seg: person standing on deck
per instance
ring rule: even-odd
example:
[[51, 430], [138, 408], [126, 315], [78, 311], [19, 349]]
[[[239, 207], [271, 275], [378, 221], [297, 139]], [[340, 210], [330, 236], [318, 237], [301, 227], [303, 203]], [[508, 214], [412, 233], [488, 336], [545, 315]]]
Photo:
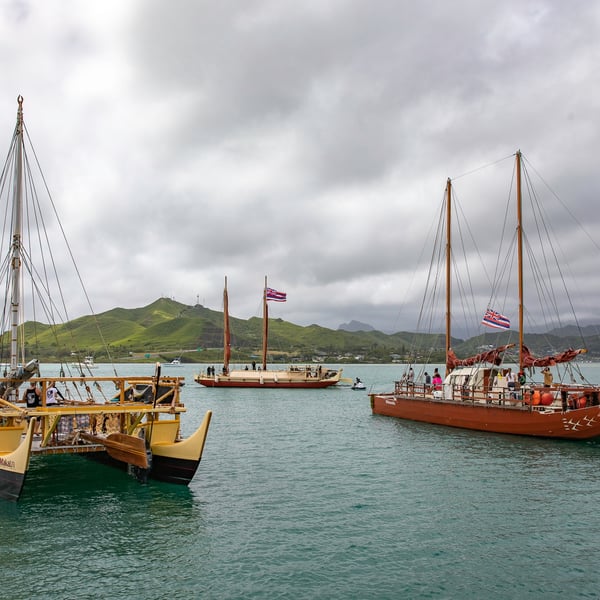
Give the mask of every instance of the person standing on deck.
[[466, 374], [462, 387], [462, 400], [468, 400], [470, 395], [470, 388], [469, 384], [470, 376]]
[[28, 388], [24, 391], [23, 399], [26, 403], [27, 408], [35, 408], [41, 405], [41, 399], [40, 390], [34, 382], [30, 382]]
[[58, 399], [64, 400], [64, 398], [60, 391], [55, 387], [55, 382], [51, 382], [49, 386], [46, 390], [46, 406], [57, 406], [59, 403]]
[[553, 376], [549, 368], [545, 367], [542, 371], [542, 372], [544, 376], [544, 386], [547, 387], [551, 387], [553, 384]]
[[515, 392], [517, 380], [516, 374], [509, 368], [506, 374], [507, 386], [509, 390], [511, 398], [515, 398]]
[[[31, 381], [28, 388], [25, 391], [23, 395], [23, 401], [25, 401], [27, 408], [34, 409], [41, 406], [41, 394], [37, 384]], [[35, 425], [34, 434], [38, 434], [40, 430], [40, 417], [35, 418]]]
[[428, 372], [425, 372], [424, 375], [425, 391], [428, 392], [430, 391], [431, 387], [432, 380], [430, 374], [429, 376]]

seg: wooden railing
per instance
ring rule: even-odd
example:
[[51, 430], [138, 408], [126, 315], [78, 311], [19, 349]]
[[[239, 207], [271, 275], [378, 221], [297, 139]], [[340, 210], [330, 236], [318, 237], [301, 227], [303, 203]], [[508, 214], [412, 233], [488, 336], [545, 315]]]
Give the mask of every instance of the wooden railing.
[[421, 383], [409, 383], [405, 381], [395, 381], [394, 395], [419, 399], [429, 399], [435, 401], [458, 402], [469, 402], [475, 404], [497, 405], [517, 407], [526, 407], [532, 410], [545, 410], [551, 407], [565, 410], [600, 404], [600, 388], [592, 386], [556, 385], [549, 387], [538, 385], [529, 385], [512, 389], [506, 388], [493, 388], [486, 390], [469, 386], [454, 385], [450, 390], [447, 384], [437, 389], [432, 385], [428, 385]]

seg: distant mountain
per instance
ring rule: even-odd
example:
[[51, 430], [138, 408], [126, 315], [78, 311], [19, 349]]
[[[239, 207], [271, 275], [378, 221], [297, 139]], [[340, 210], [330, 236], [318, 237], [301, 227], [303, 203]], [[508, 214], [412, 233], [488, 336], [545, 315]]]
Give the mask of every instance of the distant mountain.
[[370, 325], [354, 320], [353, 320], [348, 323], [343, 323], [338, 326], [338, 330], [346, 331], [350, 332], [367, 331], [374, 331], [374, 328]]
[[568, 325], [560, 328], [552, 329], [547, 334], [560, 337], [571, 337], [583, 335], [586, 338], [600, 334], [600, 325], [589, 325], [578, 327], [575, 325]]
[[[85, 316], [55, 327], [35, 322], [25, 323], [26, 356], [48, 362], [72, 361], [72, 353], [83, 356], [93, 354], [97, 362], [141, 360], [165, 361], [181, 355], [183, 362], [221, 362], [223, 354], [223, 313], [199, 305], [185, 305], [167, 298], [161, 298], [148, 306], [132, 309], [115, 308], [94, 316]], [[376, 330], [371, 326], [354, 320], [334, 330], [316, 325], [301, 326], [278, 319], [269, 319], [269, 362], [349, 362], [358, 361], [376, 363], [417, 360], [429, 358], [443, 363], [445, 348], [444, 333], [418, 334], [406, 331], [389, 334]], [[588, 326], [583, 329], [585, 342], [574, 326], [542, 334], [525, 335], [525, 343], [534, 354], [542, 355], [568, 348], [587, 347], [587, 358], [600, 358], [600, 327]], [[232, 362], [240, 363], [252, 361], [261, 350], [262, 320], [256, 316], [246, 320], [230, 317]], [[491, 336], [479, 336], [465, 340], [452, 337], [451, 346], [459, 357], [471, 356], [488, 344], [514, 343], [514, 332], [499, 332]], [[9, 331], [0, 336], [0, 362], [3, 359], [1, 349], [9, 346]], [[98, 327], [102, 331], [103, 343], [98, 334]], [[415, 356], [415, 347], [420, 348]]]

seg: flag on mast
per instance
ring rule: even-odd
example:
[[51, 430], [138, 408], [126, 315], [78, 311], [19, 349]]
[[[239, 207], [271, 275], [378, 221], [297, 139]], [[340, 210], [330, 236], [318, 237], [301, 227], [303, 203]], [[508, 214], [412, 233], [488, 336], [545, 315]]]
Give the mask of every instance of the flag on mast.
[[278, 291], [272, 288], [266, 288], [266, 300], [268, 301], [285, 302], [287, 294], [283, 292]]
[[505, 316], [499, 313], [488, 308], [486, 311], [481, 323], [489, 327], [500, 329], [510, 329], [510, 320]]

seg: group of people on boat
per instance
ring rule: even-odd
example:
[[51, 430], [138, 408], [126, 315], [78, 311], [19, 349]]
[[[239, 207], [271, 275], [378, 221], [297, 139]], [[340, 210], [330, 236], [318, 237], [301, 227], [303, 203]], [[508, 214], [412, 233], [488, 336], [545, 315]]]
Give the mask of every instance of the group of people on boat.
[[403, 375], [401, 381], [402, 383], [407, 385], [409, 386], [413, 386], [415, 377], [413, 367], [412, 369], [412, 365]]
[[[23, 394], [22, 401], [26, 403], [27, 408], [35, 408], [42, 405], [41, 389], [35, 382], [31, 381]], [[55, 382], [51, 382], [46, 389], [46, 406], [55, 406], [66, 400], [55, 384]]]
[[427, 392], [431, 391], [432, 389], [438, 391], [442, 389], [443, 380], [437, 367], [434, 370], [433, 378], [428, 372], [424, 372], [424, 382]]
[[[28, 386], [23, 393], [22, 400], [28, 409], [35, 409], [42, 406], [42, 391], [36, 382], [30, 381]], [[64, 401], [64, 397], [55, 384], [55, 382], [51, 382], [46, 389], [46, 407], [58, 406], [59, 400]], [[35, 435], [39, 434], [40, 430], [40, 418], [37, 416], [34, 432]]]
[[[490, 397], [497, 395], [499, 399], [504, 400], [506, 398], [515, 401], [521, 398], [518, 390], [523, 390], [526, 384], [526, 377], [524, 371], [520, 371], [517, 373], [509, 367], [505, 370], [498, 370], [490, 386]], [[436, 367], [432, 376], [426, 370], [423, 375], [423, 381], [425, 393], [437, 392], [440, 393], [443, 387], [443, 380], [438, 368]], [[401, 377], [400, 385], [407, 388], [414, 387], [415, 381], [414, 369], [410, 367]], [[546, 388], [551, 388], [553, 384], [553, 376], [551, 370], [546, 366], [541, 372], [544, 378], [543, 385]], [[462, 397], [467, 398], [470, 394], [471, 386], [468, 375], [461, 385]]]
[[[517, 400], [519, 397], [518, 391], [523, 389], [526, 383], [526, 377], [523, 371], [516, 373], [509, 367], [505, 372], [499, 370], [493, 380], [492, 385], [492, 392], [496, 392], [499, 400], [504, 400], [504, 390], [507, 390], [508, 398], [511, 400]], [[548, 379], [545, 375], [544, 386], [549, 388], [552, 384], [552, 376], [548, 369], [549, 377]]]
[[518, 382], [517, 376], [510, 367], [504, 375], [500, 370], [494, 379], [493, 384], [493, 388], [507, 388], [509, 395], [511, 399], [516, 399], [517, 382]]

